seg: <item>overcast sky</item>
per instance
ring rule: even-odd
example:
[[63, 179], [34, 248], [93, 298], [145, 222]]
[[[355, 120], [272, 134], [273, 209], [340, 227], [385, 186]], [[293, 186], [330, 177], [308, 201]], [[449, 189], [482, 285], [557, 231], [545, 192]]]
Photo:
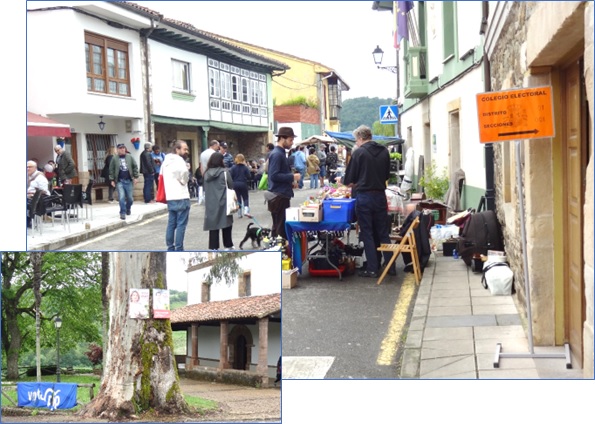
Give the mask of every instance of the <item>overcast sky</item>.
[[372, 10], [372, 1], [161, 1], [138, 1], [134, 2], [150, 8], [167, 17], [189, 23], [200, 29], [314, 61], [334, 69], [349, 86], [351, 90], [343, 92], [343, 99], [362, 97], [392, 98], [396, 96], [396, 75], [386, 70], [380, 70], [374, 65], [372, 52], [378, 44], [385, 52], [383, 65], [396, 65], [396, 52], [392, 45], [392, 14], [389, 10], [381, 12]]

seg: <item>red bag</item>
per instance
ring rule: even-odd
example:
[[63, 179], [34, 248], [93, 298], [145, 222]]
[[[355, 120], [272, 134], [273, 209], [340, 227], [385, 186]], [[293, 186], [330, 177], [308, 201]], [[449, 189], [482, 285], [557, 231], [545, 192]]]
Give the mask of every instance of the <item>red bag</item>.
[[159, 176], [158, 183], [158, 187], [156, 195], [156, 202], [163, 203], [167, 203], [165, 190], [163, 176], [161, 173]]

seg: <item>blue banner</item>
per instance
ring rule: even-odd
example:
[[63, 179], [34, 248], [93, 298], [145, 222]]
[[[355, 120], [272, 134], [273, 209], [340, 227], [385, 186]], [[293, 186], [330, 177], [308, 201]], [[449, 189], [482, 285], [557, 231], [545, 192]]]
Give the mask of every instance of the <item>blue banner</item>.
[[36, 383], [17, 383], [17, 387], [18, 407], [50, 408], [50, 410], [61, 409], [69, 409], [76, 406], [77, 392], [77, 383], [62, 383], [44, 382]]

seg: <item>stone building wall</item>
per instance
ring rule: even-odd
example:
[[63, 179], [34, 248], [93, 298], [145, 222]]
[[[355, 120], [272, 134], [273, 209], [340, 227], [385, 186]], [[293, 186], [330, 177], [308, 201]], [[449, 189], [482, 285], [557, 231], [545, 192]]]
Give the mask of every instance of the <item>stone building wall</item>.
[[[492, 91], [552, 84], [559, 88], [558, 67], [568, 61], [568, 53], [575, 50], [583, 39], [584, 76], [588, 105], [589, 133], [588, 164], [586, 172], [585, 202], [583, 207], [584, 265], [583, 273], [585, 286], [586, 320], [583, 325], [583, 370], [585, 378], [593, 378], [594, 264], [593, 151], [594, 97], [593, 2], [514, 2], [498, 37], [497, 45], [490, 59]], [[555, 260], [553, 246], [559, 239], [561, 231], [552, 211], [559, 206], [554, 204], [557, 183], [554, 177], [556, 150], [555, 139], [539, 139], [521, 142], [522, 184], [524, 189], [527, 236], [528, 272], [530, 277], [534, 341], [536, 345], [550, 345], [556, 342], [555, 296], [559, 271], [554, 269]], [[522, 245], [520, 233], [519, 196], [517, 192], [515, 142], [494, 144], [497, 215], [502, 223], [507, 253], [515, 273], [518, 305], [524, 311], [526, 302], [523, 277]], [[555, 112], [561, 101], [554, 94], [554, 110], [557, 123], [561, 122], [560, 114]]]

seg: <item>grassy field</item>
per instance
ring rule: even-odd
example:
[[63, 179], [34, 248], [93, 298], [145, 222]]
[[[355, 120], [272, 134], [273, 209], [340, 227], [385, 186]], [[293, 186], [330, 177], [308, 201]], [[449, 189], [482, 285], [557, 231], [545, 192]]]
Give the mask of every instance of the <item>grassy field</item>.
[[[94, 391], [94, 395], [97, 395], [100, 384], [100, 377], [95, 375], [61, 375], [61, 383], [95, 384]], [[183, 395], [189, 405], [197, 410], [197, 412], [201, 413], [218, 408], [218, 404], [210, 400], [188, 395]], [[75, 412], [90, 401], [90, 389], [86, 387], [80, 387], [77, 391], [77, 399], [78, 405], [69, 411]], [[17, 405], [17, 397], [16, 386], [3, 386], [2, 391]], [[51, 376], [42, 376], [42, 382], [56, 382], [56, 375]], [[18, 382], [37, 382], [36, 377], [24, 377]], [[1, 400], [3, 406], [13, 406], [5, 398]]]

